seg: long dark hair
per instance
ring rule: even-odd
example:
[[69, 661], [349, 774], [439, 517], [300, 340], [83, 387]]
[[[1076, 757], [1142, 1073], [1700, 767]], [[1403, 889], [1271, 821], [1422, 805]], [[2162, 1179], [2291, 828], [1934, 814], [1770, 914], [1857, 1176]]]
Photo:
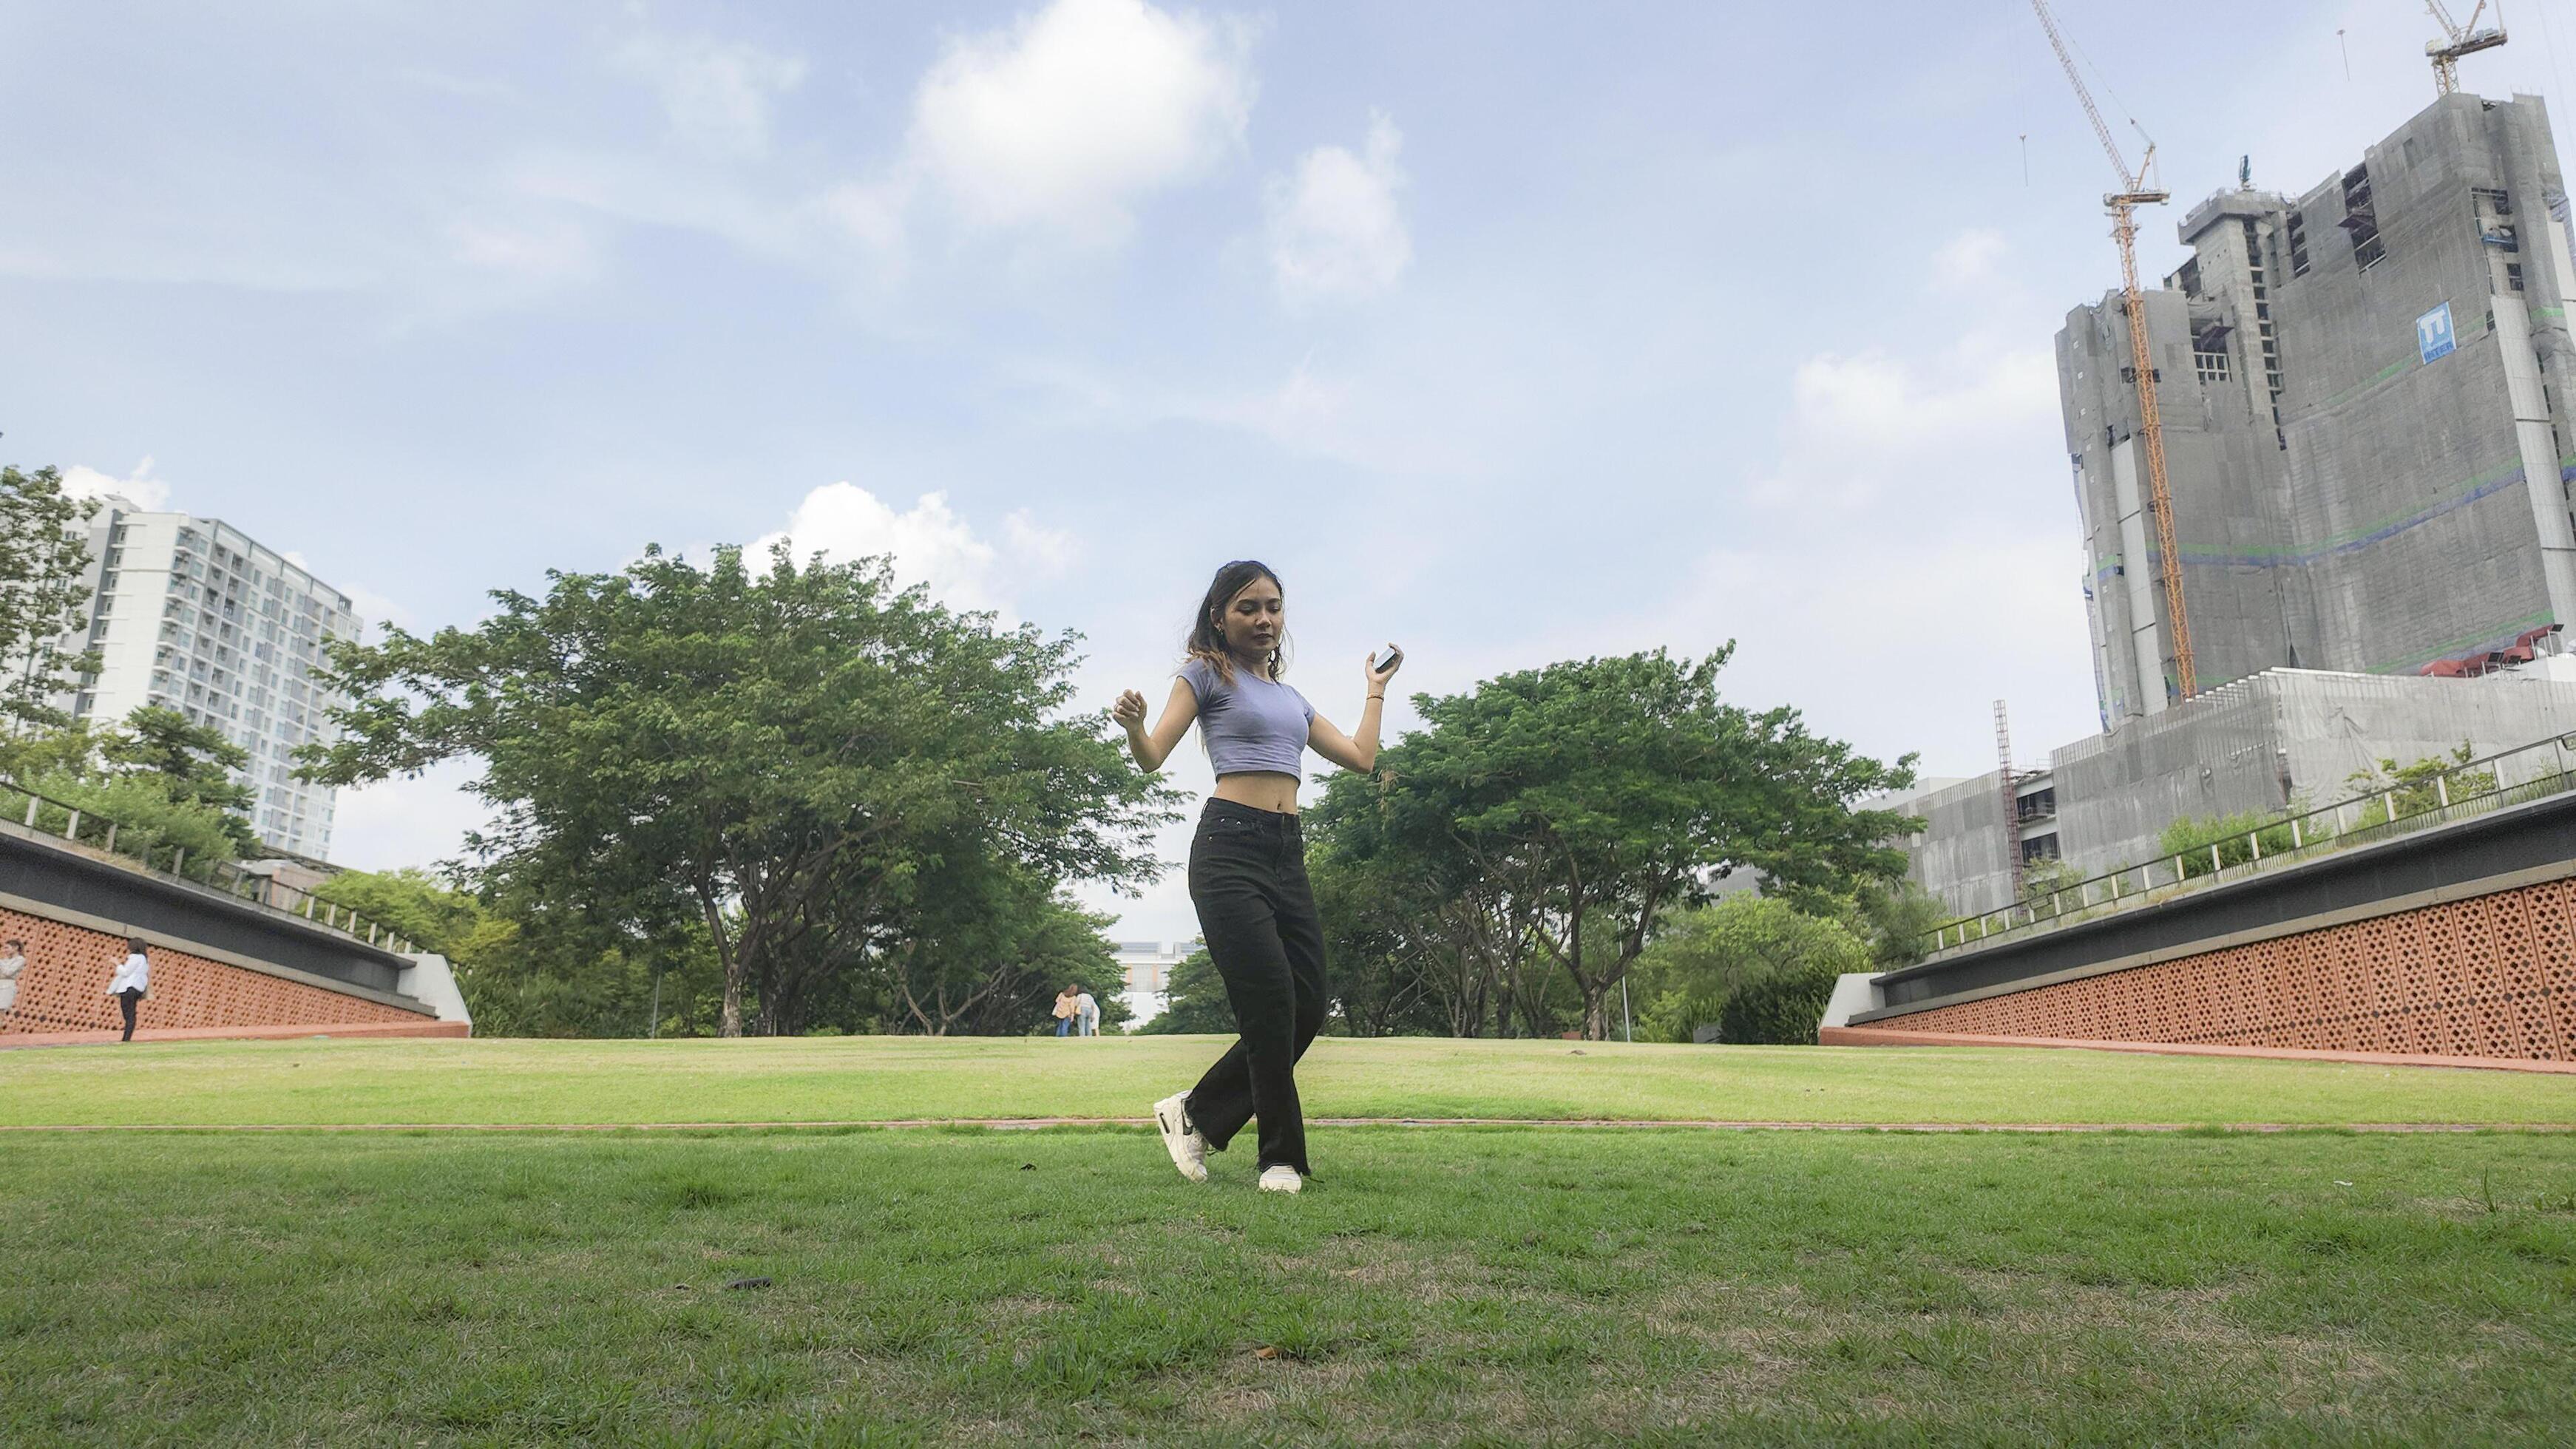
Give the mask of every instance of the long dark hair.
[[[1206, 661], [1229, 685], [1233, 682], [1235, 662], [1218, 621], [1237, 594], [1257, 580], [1266, 579], [1285, 593], [1275, 573], [1265, 564], [1255, 560], [1236, 560], [1223, 565], [1216, 573], [1196, 615], [1185, 644], [1187, 656]], [[1266, 662], [1266, 677], [1275, 681], [1285, 672], [1291, 644], [1284, 628], [1273, 651]]]

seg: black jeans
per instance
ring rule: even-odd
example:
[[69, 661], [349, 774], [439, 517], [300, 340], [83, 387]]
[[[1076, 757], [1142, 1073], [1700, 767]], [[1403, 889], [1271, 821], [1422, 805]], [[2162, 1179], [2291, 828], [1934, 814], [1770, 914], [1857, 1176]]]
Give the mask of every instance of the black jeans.
[[1287, 1165], [1310, 1175], [1301, 1107], [1292, 1069], [1323, 1025], [1328, 1001], [1322, 936], [1305, 868], [1298, 818], [1211, 798], [1192, 843], [1187, 880], [1210, 955], [1226, 989], [1240, 1036], [1188, 1095], [1188, 1116], [1214, 1150], [1222, 1150], [1248, 1119], [1259, 1118], [1259, 1166]]
[[137, 1004], [143, 993], [138, 989], [130, 987], [117, 994], [123, 1025], [122, 1041], [130, 1042], [136, 1025]]

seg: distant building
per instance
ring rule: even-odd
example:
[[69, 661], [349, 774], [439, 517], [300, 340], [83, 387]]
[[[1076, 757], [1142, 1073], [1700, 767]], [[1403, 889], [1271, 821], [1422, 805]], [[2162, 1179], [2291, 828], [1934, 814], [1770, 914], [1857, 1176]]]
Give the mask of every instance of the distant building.
[[1115, 958], [1122, 974], [1122, 995], [1132, 1012], [1131, 1025], [1141, 1025], [1167, 1008], [1171, 971], [1188, 956], [1202, 948], [1202, 942], [1195, 938], [1176, 942], [1141, 941], [1116, 943]]
[[2011, 900], [2014, 853], [2026, 864], [2062, 859], [2084, 878], [2156, 857], [2164, 828], [2177, 821], [2322, 806], [2349, 794], [2348, 777], [2388, 758], [2403, 764], [2448, 754], [2464, 743], [2483, 756], [2576, 730], [2576, 657], [2555, 655], [2479, 678], [2391, 677], [2276, 669], [2208, 691], [2158, 716], [2054, 750], [2046, 768], [2015, 770], [2013, 819], [2006, 819], [1999, 771], [1885, 804], [1927, 820], [1925, 831], [1908, 841], [1909, 876], [1962, 915], [1998, 909]]
[[[2491, 656], [2530, 658], [2541, 633], [2576, 622], [2576, 541], [2565, 480], [2576, 472], [2576, 352], [2564, 310], [2575, 291], [2564, 186], [2541, 100], [2444, 95], [2344, 170], [2291, 197], [2247, 189], [2218, 193], [2189, 211], [2178, 230], [2194, 256], [2144, 297], [2197, 687], [2204, 691], [2278, 667], [2379, 674], [2482, 673]], [[2065, 431], [2087, 552], [2085, 587], [2104, 728], [2163, 711], [2179, 698], [2125, 314], [2116, 294], [2070, 312], [2057, 346]]]
[[2241, 188], [2215, 194], [2184, 215], [2178, 234], [2194, 255], [2143, 298], [2198, 694], [2181, 699], [2126, 314], [2117, 293], [2073, 310], [2056, 340], [2065, 433], [2087, 558], [2084, 583], [2103, 733], [2053, 751], [2046, 768], [2016, 770], [2009, 798], [1999, 772], [1915, 793], [1899, 807], [1928, 821], [1908, 844], [1911, 876], [1963, 914], [1997, 908], [2011, 897], [2015, 864], [2061, 859], [2085, 876], [2146, 860], [2173, 821], [2327, 804], [2376, 760], [2504, 750], [2576, 728], [2576, 660], [2562, 651], [2560, 629], [2576, 622], [2576, 531], [2566, 482], [2576, 471], [2576, 350], [2565, 312], [2576, 285], [2566, 193], [2541, 100], [2445, 95], [2345, 169], [2292, 196]]
[[109, 728], [146, 704], [166, 706], [218, 730], [251, 755], [239, 777], [256, 792], [249, 820], [260, 839], [278, 850], [319, 860], [329, 853], [335, 792], [293, 779], [295, 748], [339, 738], [326, 713], [336, 700], [313, 676], [329, 640], [357, 638], [361, 625], [347, 597], [221, 521], [138, 509], [124, 499], [110, 498], [90, 522], [87, 630], [65, 637], [66, 649], [98, 649], [103, 667], [60, 703], [75, 716]]

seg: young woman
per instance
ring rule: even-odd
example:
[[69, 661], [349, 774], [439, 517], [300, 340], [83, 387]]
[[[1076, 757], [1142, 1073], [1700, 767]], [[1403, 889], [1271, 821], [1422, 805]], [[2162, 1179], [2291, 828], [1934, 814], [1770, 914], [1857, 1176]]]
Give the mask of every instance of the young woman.
[[1147, 730], [1145, 698], [1133, 689], [1122, 694], [1113, 711], [1141, 768], [1157, 771], [1195, 719], [1218, 778], [1192, 844], [1187, 879], [1208, 949], [1225, 988], [1241, 1036], [1193, 1088], [1155, 1104], [1155, 1116], [1174, 1163], [1190, 1181], [1206, 1181], [1205, 1153], [1223, 1150], [1246, 1121], [1258, 1118], [1260, 1188], [1296, 1193], [1310, 1172], [1293, 1066], [1322, 1026], [1328, 1000], [1323, 944], [1304, 864], [1296, 805], [1303, 753], [1309, 746], [1333, 763], [1364, 773], [1375, 766], [1385, 690], [1401, 659], [1369, 657], [1365, 665], [1366, 699], [1355, 736], [1344, 734], [1280, 679], [1289, 652], [1281, 585], [1266, 565], [1245, 559], [1218, 570], [1187, 635], [1187, 657], [1159, 719]]
[[145, 942], [139, 937], [129, 939], [129, 951], [112, 976], [106, 993], [119, 1002], [123, 1026], [122, 1042], [130, 1042], [136, 1027], [137, 1005], [149, 992], [149, 964]]
[[26, 943], [22, 940], [13, 939], [0, 948], [0, 1015], [5, 1015], [13, 1010], [18, 991], [18, 978], [25, 966], [24, 953]]

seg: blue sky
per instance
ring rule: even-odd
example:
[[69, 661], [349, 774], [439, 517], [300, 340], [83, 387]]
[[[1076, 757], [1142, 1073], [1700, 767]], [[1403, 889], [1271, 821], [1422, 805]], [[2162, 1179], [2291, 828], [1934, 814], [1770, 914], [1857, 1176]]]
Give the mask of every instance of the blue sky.
[[[1844, 8], [1414, 3], [1235, 8], [1098, 0], [995, 4], [62, 4], [17, 0], [0, 29], [0, 456], [237, 524], [408, 629], [472, 622], [492, 587], [540, 588], [544, 568], [613, 569], [643, 547], [793, 537], [841, 553], [887, 551], [950, 599], [1087, 635], [1089, 700], [1165, 678], [1196, 592], [1223, 559], [1262, 556], [1285, 578], [1303, 688], [1337, 720], [1357, 714], [1360, 657], [1389, 638], [1409, 650], [1401, 688], [1444, 692], [1563, 656], [1740, 641], [1729, 691], [1940, 775], [1992, 768], [1990, 701], [2007, 697], [2025, 762], [2096, 727], [2050, 341], [2066, 310], [2117, 280], [2100, 208], [2104, 162], [2027, 7], [2012, 0]], [[2060, 19], [2106, 81], [2105, 112], [2142, 119], [2184, 205], [2229, 182], [2247, 152], [2258, 184], [2302, 190], [2429, 101], [2428, 18], [2410, 5], [2066, 4]], [[343, 796], [334, 855], [373, 868], [441, 859], [481, 816], [452, 771]], [[2571, 5], [2523, 0], [2510, 46], [2463, 63], [2470, 90], [2557, 94]], [[1194, 925], [1177, 880], [1119, 907], [1126, 936], [1186, 936]], [[2169, 269], [2180, 206], [2149, 216], [2143, 266]]]

